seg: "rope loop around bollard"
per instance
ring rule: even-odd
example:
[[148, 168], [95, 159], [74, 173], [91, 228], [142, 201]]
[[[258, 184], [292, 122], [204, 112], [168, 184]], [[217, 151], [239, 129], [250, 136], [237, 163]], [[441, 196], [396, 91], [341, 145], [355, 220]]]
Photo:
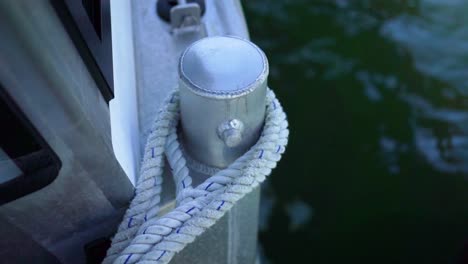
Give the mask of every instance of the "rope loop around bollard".
[[[286, 148], [289, 133], [287, 119], [282, 107], [272, 91], [268, 89], [267, 95], [265, 124], [261, 136], [254, 146], [225, 169], [219, 171], [194, 188], [192, 182], [182, 148], [178, 140], [177, 127], [180, 115], [179, 110], [179, 98], [178, 91], [174, 91], [165, 101], [157, 116], [146, 144], [139, 178], [136, 185], [135, 196], [131, 202], [115, 235], [103, 263], [125, 264], [140, 263], [168, 263], [174, 255], [215, 223], [239, 200], [265, 180], [280, 159]], [[158, 216], [163, 170], [166, 157], [171, 168], [176, 187], [176, 208], [162, 216]]]

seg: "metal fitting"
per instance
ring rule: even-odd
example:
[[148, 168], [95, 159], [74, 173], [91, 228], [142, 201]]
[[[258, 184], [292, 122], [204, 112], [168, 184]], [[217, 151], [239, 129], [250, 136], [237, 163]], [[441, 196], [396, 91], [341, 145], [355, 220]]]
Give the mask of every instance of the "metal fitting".
[[180, 79], [179, 83], [180, 91], [181, 122], [184, 147], [191, 158], [207, 165], [222, 168], [227, 166], [244, 153], [257, 141], [264, 122], [268, 69], [268, 64], [265, 54], [255, 45], [247, 40], [235, 37], [225, 36], [220, 36], [201, 39], [194, 43], [185, 50], [180, 58], [179, 69]]
[[229, 147], [234, 147], [240, 144], [242, 140], [242, 134], [244, 129], [244, 125], [241, 121], [236, 119], [232, 119], [221, 124], [218, 128], [218, 135], [223, 142]]
[[157, 3], [157, 12], [160, 17], [164, 20], [171, 23], [172, 30], [177, 30], [184, 29], [184, 31], [189, 31], [198, 30], [201, 23], [201, 18], [205, 11], [206, 6], [204, 0], [159, 0]]

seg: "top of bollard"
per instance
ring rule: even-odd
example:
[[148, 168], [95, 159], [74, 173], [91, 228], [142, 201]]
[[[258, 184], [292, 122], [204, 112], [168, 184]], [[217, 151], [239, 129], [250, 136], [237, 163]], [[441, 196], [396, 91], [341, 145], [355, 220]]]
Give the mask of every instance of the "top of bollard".
[[195, 42], [184, 51], [180, 59], [179, 66], [179, 72], [181, 80], [195, 93], [202, 96], [219, 99], [224, 99], [238, 97], [245, 95], [253, 91], [260, 85], [266, 82], [268, 74], [268, 62], [266, 57], [262, 50], [250, 41], [236, 37], [230, 36], [218, 36], [212, 37], [204, 38]]

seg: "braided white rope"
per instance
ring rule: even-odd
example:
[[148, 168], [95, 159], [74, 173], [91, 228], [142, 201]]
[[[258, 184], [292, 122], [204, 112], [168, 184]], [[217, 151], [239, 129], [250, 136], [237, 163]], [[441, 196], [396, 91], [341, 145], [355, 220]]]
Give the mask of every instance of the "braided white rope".
[[[279, 102], [272, 91], [268, 89], [265, 123], [261, 137], [253, 147], [227, 168], [219, 171], [196, 187], [192, 187], [192, 181], [181, 146], [178, 140], [176, 128], [179, 117], [179, 102], [178, 91], [174, 92], [164, 104], [154, 124], [152, 131], [148, 137], [139, 180], [137, 184], [135, 197], [131, 203], [117, 232], [112, 240], [112, 244], [103, 263], [125, 264], [138, 263], [168, 263], [176, 253], [180, 251], [219, 219], [239, 200], [261, 183], [276, 165], [285, 149], [289, 134], [286, 116]], [[164, 151], [172, 170], [177, 192], [177, 206], [170, 212], [162, 216], [157, 217], [162, 181], [162, 171], [164, 164]]]

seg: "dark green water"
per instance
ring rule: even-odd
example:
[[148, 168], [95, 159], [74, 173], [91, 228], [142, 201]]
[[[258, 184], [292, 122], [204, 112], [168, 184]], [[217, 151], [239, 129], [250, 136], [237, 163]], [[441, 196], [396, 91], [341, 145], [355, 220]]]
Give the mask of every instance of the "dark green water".
[[250, 0], [243, 3], [252, 38], [268, 54], [271, 70], [269, 82], [281, 100], [288, 114], [291, 132], [287, 152], [263, 190], [259, 239], [264, 263], [468, 263], [468, 5], [467, 1], [446, 0], [406, 1], [374, 1]]

